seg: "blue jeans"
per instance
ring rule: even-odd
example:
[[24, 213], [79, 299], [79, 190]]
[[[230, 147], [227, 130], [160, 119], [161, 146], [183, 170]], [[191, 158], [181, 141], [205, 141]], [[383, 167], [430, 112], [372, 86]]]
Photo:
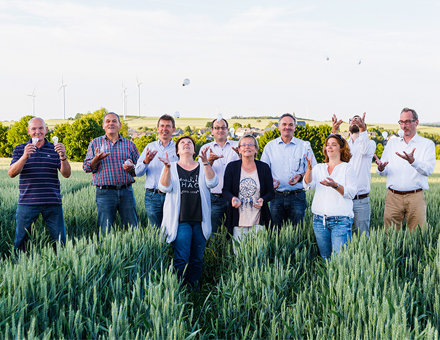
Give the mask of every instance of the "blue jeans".
[[184, 280], [183, 284], [188, 284], [197, 289], [197, 283], [201, 278], [203, 259], [203, 255], [206, 243], [202, 230], [201, 223], [199, 222], [180, 222], [179, 224], [176, 238], [172, 244], [174, 252], [174, 267], [177, 272], [179, 278]]
[[145, 205], [147, 217], [149, 225], [153, 226], [154, 224], [158, 228], [160, 228], [162, 223], [163, 215], [163, 207], [165, 200], [166, 195], [164, 194], [154, 193], [146, 190], [145, 197]]
[[325, 217], [314, 214], [313, 217], [313, 226], [315, 235], [320, 253], [323, 258], [326, 259], [330, 258], [333, 249], [339, 254], [342, 246], [347, 244], [352, 235], [352, 227], [353, 219], [346, 216], [325, 216]]
[[305, 211], [307, 205], [306, 198], [306, 194], [304, 190], [303, 190], [298, 193], [293, 193], [289, 195], [285, 195], [275, 192], [275, 197], [271, 200], [270, 205], [270, 209], [273, 225], [278, 227], [278, 228], [282, 227], [283, 223], [287, 223], [289, 221], [294, 225], [300, 224], [302, 228]]
[[41, 213], [50, 235], [53, 240], [56, 241], [60, 240], [64, 245], [66, 241], [66, 234], [63, 214], [62, 205], [18, 205], [16, 213], [16, 229], [14, 247], [15, 250], [19, 249], [24, 250], [28, 239], [28, 235], [31, 231], [31, 227]]
[[212, 234], [213, 234], [217, 233], [218, 229], [222, 224], [223, 221], [224, 223], [225, 216], [229, 202], [227, 201], [222, 197], [216, 196], [212, 194], [211, 195], [211, 214]]
[[123, 227], [127, 229], [129, 225], [136, 228], [138, 222], [136, 210], [136, 204], [132, 187], [130, 187], [118, 190], [114, 189], [101, 189], [97, 186], [96, 195], [96, 200], [98, 215], [98, 226], [101, 227], [102, 233], [105, 234], [110, 231], [111, 227], [115, 221], [117, 210], [119, 213]]
[[370, 225], [370, 218], [371, 214], [370, 207], [370, 199], [371, 198], [367, 197], [362, 199], [353, 200], [353, 210], [354, 214], [353, 223], [353, 234], [357, 234], [360, 237], [364, 232], [369, 239]]

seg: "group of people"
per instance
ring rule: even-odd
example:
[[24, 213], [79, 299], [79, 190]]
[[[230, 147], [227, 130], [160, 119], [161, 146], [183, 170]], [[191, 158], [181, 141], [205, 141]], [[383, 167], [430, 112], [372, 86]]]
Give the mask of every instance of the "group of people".
[[[120, 118], [116, 113], [110, 112], [104, 116], [102, 125], [106, 134], [90, 142], [83, 166], [84, 171], [93, 173], [93, 183], [96, 187], [97, 220], [103, 234], [109, 232], [118, 211], [124, 228], [137, 226], [138, 220], [132, 185], [137, 177], [145, 175], [145, 204], [148, 223], [162, 229], [174, 251], [174, 265], [180, 279], [195, 287], [201, 276], [204, 249], [207, 240], [224, 223], [230, 235], [239, 243], [243, 235], [270, 228], [281, 228], [286, 222], [302, 227], [306, 208], [306, 190], [316, 188], [311, 208], [313, 215], [313, 227], [321, 256], [326, 259], [348, 242], [353, 233], [369, 235], [370, 225], [370, 199], [371, 166], [376, 147], [375, 142], [369, 139], [364, 115], [351, 118], [348, 141], [337, 133], [342, 122], [334, 114], [332, 132], [326, 139], [323, 151], [325, 162], [318, 165], [310, 145], [295, 137], [296, 119], [291, 113], [282, 114], [278, 123], [280, 136], [265, 145], [260, 161], [256, 160], [259, 147], [257, 139], [251, 135], [243, 135], [238, 141], [228, 140], [228, 122], [224, 119], [212, 120], [211, 131], [214, 140], [201, 148], [196, 162], [196, 144], [190, 136], [184, 136], [174, 142], [175, 121], [171, 115], [162, 115], [157, 122], [157, 140], [147, 145], [140, 156], [135, 144], [118, 134], [121, 127]], [[52, 144], [45, 137], [48, 130], [42, 118], [32, 118], [27, 129], [31, 139], [15, 148], [9, 171], [11, 178], [20, 174], [20, 193], [16, 217], [17, 223], [14, 250], [25, 249], [30, 228], [41, 213], [52, 238], [65, 243], [66, 236], [62, 209], [58, 171], [67, 178], [72, 172], [62, 143]], [[418, 116], [414, 110], [405, 108], [401, 111], [399, 123], [404, 135], [388, 141], [381, 159], [376, 157], [377, 171], [381, 176], [387, 176], [387, 196], [385, 201], [384, 226], [400, 229], [405, 219], [410, 230], [424, 226], [426, 219], [426, 203], [423, 191], [428, 189], [428, 176], [433, 172], [435, 164], [435, 147], [433, 142], [417, 135]]]

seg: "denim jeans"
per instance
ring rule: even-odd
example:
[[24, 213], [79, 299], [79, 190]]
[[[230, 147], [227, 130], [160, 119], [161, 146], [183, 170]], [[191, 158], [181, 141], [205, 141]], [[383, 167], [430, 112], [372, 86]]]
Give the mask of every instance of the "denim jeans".
[[16, 213], [16, 229], [14, 247], [15, 250], [19, 249], [23, 250], [28, 239], [28, 235], [31, 231], [31, 227], [41, 213], [50, 235], [53, 240], [56, 241], [60, 240], [64, 245], [66, 241], [66, 234], [63, 214], [62, 205], [18, 205]]
[[353, 219], [346, 216], [325, 216], [325, 217], [314, 214], [313, 217], [313, 226], [320, 254], [325, 259], [330, 259], [333, 249], [339, 254], [341, 247], [345, 244], [347, 244], [352, 235], [352, 227]]
[[118, 190], [114, 189], [101, 189], [97, 186], [96, 195], [96, 200], [98, 215], [98, 226], [101, 227], [102, 233], [105, 234], [110, 231], [111, 227], [115, 221], [117, 210], [119, 213], [123, 227], [126, 229], [130, 226], [132, 227], [136, 227], [138, 222], [136, 210], [136, 204], [132, 187], [130, 187]]
[[203, 255], [206, 243], [200, 222], [181, 222], [179, 224], [176, 238], [172, 244], [174, 252], [174, 267], [177, 272], [179, 279], [183, 279], [183, 283], [191, 285], [197, 290], [197, 283], [201, 278], [203, 259]]
[[369, 239], [370, 225], [370, 214], [371, 216], [370, 207], [370, 199], [371, 198], [367, 197], [362, 199], [353, 200], [353, 210], [354, 214], [353, 223], [353, 234], [357, 234], [360, 237], [364, 232]]
[[154, 193], [146, 190], [145, 197], [145, 205], [147, 217], [149, 225], [154, 225], [158, 228], [160, 228], [162, 223], [163, 215], [163, 207], [165, 200], [166, 195], [164, 194]]
[[217, 233], [218, 229], [222, 224], [222, 222], [225, 222], [225, 216], [229, 202], [227, 201], [222, 197], [216, 196], [212, 194], [211, 195], [211, 214], [212, 234], [213, 234]]
[[289, 221], [294, 225], [300, 224], [302, 228], [306, 207], [307, 205], [306, 199], [306, 195], [305, 191], [301, 191], [298, 193], [293, 193], [289, 195], [285, 195], [275, 192], [275, 197], [270, 203], [270, 209], [273, 225], [278, 227], [278, 228], [282, 227], [283, 223], [288, 223]]

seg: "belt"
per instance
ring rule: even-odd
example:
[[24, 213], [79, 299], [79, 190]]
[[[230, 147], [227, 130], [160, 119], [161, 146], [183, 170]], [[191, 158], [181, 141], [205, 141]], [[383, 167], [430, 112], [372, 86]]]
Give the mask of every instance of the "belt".
[[389, 188], [389, 190], [395, 194], [403, 195], [416, 193], [422, 191], [423, 189], [421, 188], [409, 191], [399, 191]]
[[131, 183], [127, 183], [125, 184], [116, 186], [112, 185], [106, 185], [98, 186], [96, 187], [100, 189], [111, 190], [118, 190], [127, 188], [131, 186], [133, 184]]
[[222, 197], [222, 194], [211, 193], [211, 195], [218, 197]]
[[301, 193], [304, 190], [302, 189], [297, 189], [299, 190], [285, 191], [279, 191], [275, 190], [276, 193], [282, 195], [287, 196], [293, 194]]
[[363, 199], [369, 196], [369, 193], [365, 193], [367, 194], [356, 195], [354, 198], [354, 200], [358, 200]]
[[146, 188], [147, 191], [155, 193], [162, 195], [164, 195], [166, 194], [162, 192], [158, 189], [152, 189]]

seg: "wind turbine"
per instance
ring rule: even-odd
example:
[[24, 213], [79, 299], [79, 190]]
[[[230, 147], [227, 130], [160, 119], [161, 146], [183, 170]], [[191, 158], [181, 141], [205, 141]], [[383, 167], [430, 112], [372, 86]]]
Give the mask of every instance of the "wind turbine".
[[65, 87], [68, 85], [64, 84], [63, 80], [63, 76], [62, 78], [62, 84], [58, 91], [59, 92], [62, 88], [63, 90], [63, 106], [64, 108], [63, 119], [67, 119], [65, 117], [65, 110], [66, 112], [65, 107]]
[[32, 94], [26, 95], [32, 97], [33, 107], [33, 116], [35, 116], [35, 96], [36, 98], [35, 92], [36, 86], [35, 86]]
[[138, 90], [138, 94], [139, 110], [139, 118], [141, 114], [141, 110], [140, 95], [140, 85], [143, 84], [139, 82], [138, 79], [139, 78], [136, 78], [137, 82]]
[[122, 88], [123, 104], [123, 111], [124, 121], [126, 117], [126, 97], [127, 97], [126, 93], [127, 87], [124, 87], [123, 82], [122, 83]]

